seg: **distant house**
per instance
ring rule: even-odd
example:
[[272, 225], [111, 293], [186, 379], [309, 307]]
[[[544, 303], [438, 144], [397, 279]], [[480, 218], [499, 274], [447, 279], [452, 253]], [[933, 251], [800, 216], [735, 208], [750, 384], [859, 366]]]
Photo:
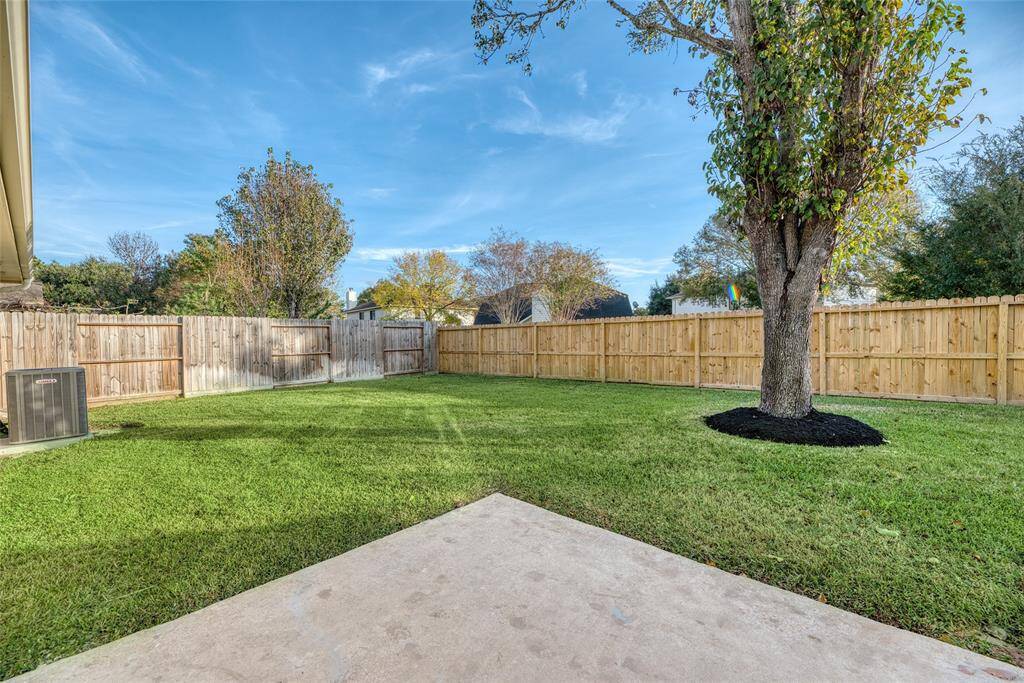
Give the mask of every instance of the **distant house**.
[[878, 303], [878, 299], [879, 293], [876, 287], [865, 286], [858, 289], [856, 293], [852, 292], [848, 287], [838, 287], [831, 290], [822, 298], [821, 305], [829, 306], [852, 305], [871, 304]]
[[[819, 305], [828, 306], [871, 304], [878, 302], [878, 290], [874, 287], [862, 287], [854, 294], [847, 286], [833, 289], [819, 301]], [[669, 297], [672, 302], [672, 315], [682, 314], [719, 312], [730, 310], [724, 302], [712, 304], [702, 301], [688, 298], [683, 294], [676, 294]]]
[[[415, 320], [419, 318], [413, 311], [393, 308], [386, 308], [382, 307], [372, 300], [359, 304], [355, 290], [349, 289], [346, 295], [346, 307], [344, 312], [347, 317], [362, 320]], [[458, 319], [460, 324], [471, 324], [477, 309], [451, 310], [450, 312]]]
[[[616, 291], [598, 300], [589, 306], [581, 310], [575, 319], [579, 320], [633, 316], [633, 311], [628, 296], [621, 292]], [[551, 321], [551, 317], [546, 306], [538, 295], [523, 296], [522, 315], [518, 323], [543, 322]], [[473, 321], [475, 325], [499, 324], [500, 320], [492, 305], [485, 300], [481, 305]]]
[[692, 299], [683, 294], [674, 294], [669, 297], [672, 303], [672, 315], [724, 311], [730, 310], [726, 304], [710, 304], [703, 301]]

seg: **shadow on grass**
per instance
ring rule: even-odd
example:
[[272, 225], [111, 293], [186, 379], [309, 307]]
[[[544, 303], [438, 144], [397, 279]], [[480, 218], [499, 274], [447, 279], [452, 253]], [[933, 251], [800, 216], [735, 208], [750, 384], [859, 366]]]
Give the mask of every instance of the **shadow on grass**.
[[393, 505], [380, 509], [360, 507], [272, 524], [226, 529], [216, 522], [195, 520], [202, 530], [186, 532], [152, 530], [136, 537], [120, 533], [115, 541], [70, 547], [58, 546], [0, 554], [5, 573], [0, 580], [0, 680], [27, 671], [44, 663], [68, 656], [178, 617], [445, 512], [464, 502], [454, 490], [426, 502]]

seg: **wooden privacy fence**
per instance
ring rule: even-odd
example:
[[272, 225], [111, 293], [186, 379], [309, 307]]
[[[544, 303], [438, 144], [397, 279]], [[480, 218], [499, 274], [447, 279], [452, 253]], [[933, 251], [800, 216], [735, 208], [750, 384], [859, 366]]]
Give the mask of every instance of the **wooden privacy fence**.
[[[968, 299], [887, 303], [859, 306], [820, 308], [814, 314], [811, 345], [814, 387], [817, 393], [945, 401], [1024, 404], [1024, 295]], [[758, 389], [762, 354], [762, 314], [759, 310], [733, 312], [605, 319], [574, 322], [439, 328], [438, 333], [439, 372], [464, 373], [725, 388]]]
[[175, 396], [193, 396], [310, 383], [363, 379], [399, 374], [436, 371], [436, 324], [415, 321], [303, 320], [229, 317], [91, 315], [27, 312], [0, 312], [0, 413], [6, 414], [6, 388], [3, 374], [9, 370], [40, 367], [82, 366], [86, 373], [87, 395], [91, 404]]

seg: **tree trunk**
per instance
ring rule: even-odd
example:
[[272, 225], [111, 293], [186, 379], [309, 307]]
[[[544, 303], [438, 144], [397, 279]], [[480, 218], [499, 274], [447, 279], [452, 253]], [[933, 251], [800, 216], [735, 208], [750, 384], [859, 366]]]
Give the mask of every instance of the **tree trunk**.
[[814, 297], [810, 297], [810, 303], [803, 303], [808, 297], [784, 297], [771, 303], [765, 302], [763, 322], [764, 352], [761, 385], [760, 410], [777, 417], [798, 418], [807, 415], [811, 409], [812, 383], [810, 348], [810, 336]]
[[822, 272], [831, 253], [830, 237], [832, 225], [820, 223], [810, 233], [808, 239], [798, 241], [797, 235], [805, 229], [792, 219], [775, 222], [751, 220], [747, 227], [758, 273], [758, 285], [763, 311], [763, 359], [760, 410], [776, 417], [799, 418], [806, 416], [811, 410], [812, 382], [810, 355], [810, 337], [813, 309], [817, 301]]

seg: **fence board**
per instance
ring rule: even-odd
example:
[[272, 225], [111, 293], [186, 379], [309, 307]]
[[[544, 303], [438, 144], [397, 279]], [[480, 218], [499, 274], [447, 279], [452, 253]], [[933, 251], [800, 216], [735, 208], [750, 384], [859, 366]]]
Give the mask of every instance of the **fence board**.
[[[293, 320], [236, 317], [87, 315], [34, 312], [0, 312], [0, 414], [6, 415], [5, 372], [14, 369], [81, 365], [85, 370], [90, 404], [183, 395], [188, 396], [259, 389], [295, 384], [384, 377], [386, 356], [390, 356], [391, 374], [438, 370], [436, 324], [417, 321]], [[385, 353], [385, 327], [397, 328], [387, 338], [395, 353]]]
[[424, 372], [427, 365], [426, 356], [425, 332], [423, 324], [394, 321], [388, 321], [383, 324], [383, 343], [384, 375], [395, 375]]
[[[1024, 404], [1024, 295], [968, 299], [891, 303], [818, 309], [813, 317], [810, 343], [814, 388], [817, 393], [948, 401]], [[437, 338], [439, 372], [753, 389], [759, 387], [762, 358], [762, 315], [759, 310], [675, 316], [659, 316], [552, 323], [439, 328]]]

